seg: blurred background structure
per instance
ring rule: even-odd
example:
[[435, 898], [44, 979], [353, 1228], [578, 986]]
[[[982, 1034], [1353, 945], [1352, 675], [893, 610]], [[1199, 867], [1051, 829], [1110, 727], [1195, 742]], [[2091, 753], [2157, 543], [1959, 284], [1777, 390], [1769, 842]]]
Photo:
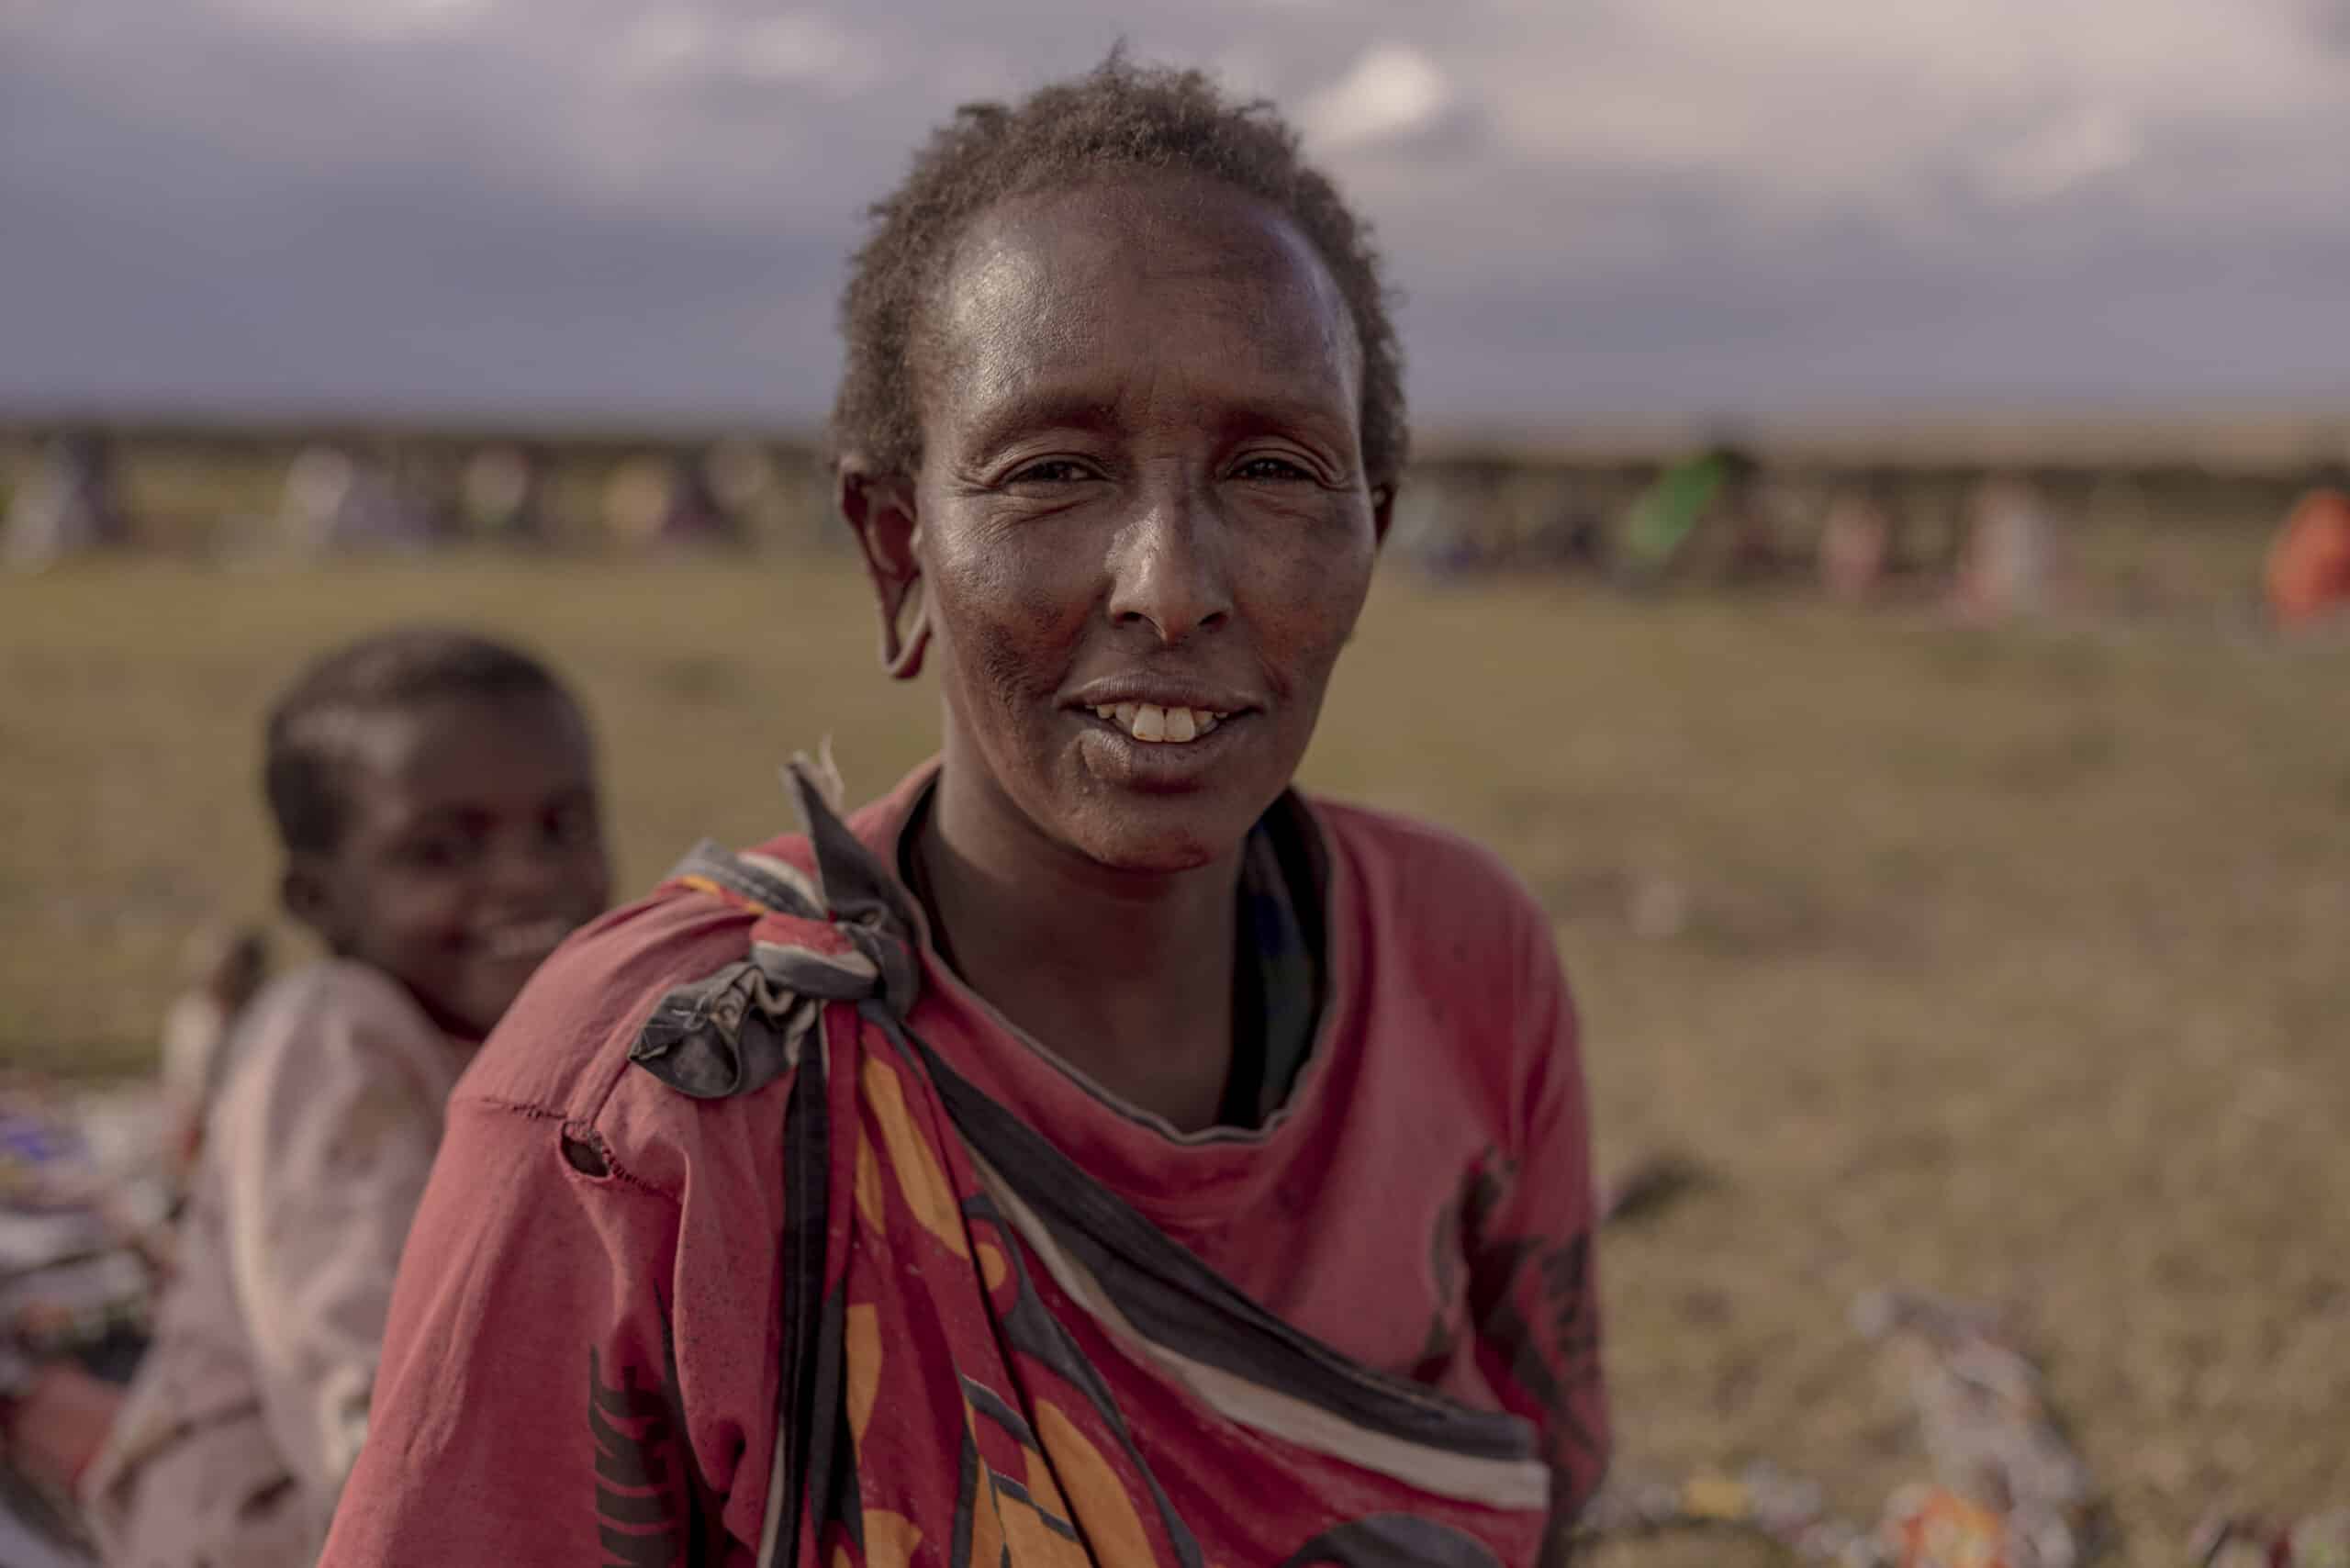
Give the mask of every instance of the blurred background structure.
[[[1728, 442], [1704, 420], [1588, 421], [1576, 434], [1539, 441], [1438, 429], [1421, 434], [1391, 543], [1395, 559], [1440, 580], [1481, 576], [1750, 585], [1812, 578], [1828, 597], [1852, 603], [1940, 597], [1979, 614], [2042, 613], [2067, 604], [2105, 613], [2276, 614], [2286, 622], [2319, 622], [2350, 593], [2350, 575], [2334, 563], [2335, 502], [2350, 464], [2350, 415], [2072, 415], [1745, 420]], [[0, 560], [27, 570], [103, 551], [249, 565], [330, 554], [516, 546], [588, 554], [724, 548], [825, 556], [850, 547], [835, 519], [819, 437], [788, 427], [385, 420], [303, 422], [55, 415], [0, 420]]]
[[[2349, 8], [2340, 0], [1984, 0], [1968, 6], [1363, 0], [774, 8], [740, 0], [0, 0], [0, 1070], [33, 1098], [151, 1070], [191, 934], [269, 924], [274, 871], [254, 784], [262, 704], [303, 658], [369, 628], [414, 616], [474, 622], [541, 649], [581, 683], [604, 738], [623, 890], [642, 889], [701, 834], [746, 843], [784, 822], [773, 765], [831, 734], [857, 794], [878, 789], [934, 743], [930, 695], [841, 677], [871, 655], [871, 619], [821, 457], [835, 292], [867, 200], [947, 107], [1086, 67], [1118, 39], [1277, 98], [1379, 229], [1402, 305], [1417, 442], [1379, 587], [1307, 766], [1312, 784], [1443, 820], [1495, 846], [1550, 907], [1582, 1002], [1604, 1166], [1695, 1172], [1613, 1233], [1603, 1263], [1625, 1474], [1740, 1473], [1756, 1460], [1820, 1482], [1826, 1506], [1863, 1520], [1929, 1463], [1846, 1320], [1880, 1286], [1994, 1304], [2044, 1371], [2126, 1563], [2185, 1563], [2199, 1523], [2350, 1506], [2350, 434]], [[1610, 1546], [1606, 1562], [1766, 1561], [1706, 1541]], [[0, 1194], [37, 1133], [1, 1114]]]

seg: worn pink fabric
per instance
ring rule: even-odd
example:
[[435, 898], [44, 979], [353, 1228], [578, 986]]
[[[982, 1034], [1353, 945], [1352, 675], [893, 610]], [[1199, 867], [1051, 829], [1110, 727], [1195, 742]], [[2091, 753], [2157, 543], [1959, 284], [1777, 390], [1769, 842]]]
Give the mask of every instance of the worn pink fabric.
[[394, 980], [365, 965], [326, 961], [282, 979], [259, 996], [236, 1026], [233, 1067], [208, 1117], [204, 1152], [178, 1248], [178, 1271], [160, 1307], [156, 1338], [109, 1438], [84, 1482], [84, 1506], [107, 1562], [128, 1568], [290, 1568], [313, 1562], [366, 1425], [380, 1343], [400, 1250], [440, 1142], [442, 1110], [472, 1052], [442, 1034]]
[[[629, 1052], [664, 996], [744, 958], [757, 912], [713, 893], [676, 887], [591, 926], [534, 977], [451, 1103], [447, 1137], [401, 1269], [371, 1429], [323, 1560], [333, 1568], [444, 1562], [663, 1564], [756, 1561], [778, 1434], [789, 1077], [730, 1099], [690, 1100], [630, 1063]], [[1257, 1302], [1353, 1361], [1536, 1423], [1554, 1475], [1553, 1511], [1570, 1513], [1597, 1483], [1608, 1440], [1598, 1361], [1585, 1108], [1573, 1024], [1546, 918], [1491, 857], [1449, 835], [1374, 812], [1315, 803], [1312, 816], [1329, 860], [1327, 995], [1313, 1053], [1288, 1102], [1261, 1130], [1180, 1135], [1092, 1087], [965, 989], [925, 946], [908, 1027], [958, 1074]], [[898, 835], [932, 772], [925, 768], [850, 823], [881, 866], [895, 867]], [[804, 859], [804, 839], [768, 846], [777, 859]]]

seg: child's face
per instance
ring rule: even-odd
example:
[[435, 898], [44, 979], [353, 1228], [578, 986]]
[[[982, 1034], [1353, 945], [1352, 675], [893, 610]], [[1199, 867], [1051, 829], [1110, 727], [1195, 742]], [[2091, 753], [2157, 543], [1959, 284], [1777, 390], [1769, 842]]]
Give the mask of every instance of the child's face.
[[565, 935], [600, 913], [608, 901], [609, 873], [588, 736], [576, 710], [551, 696], [453, 697], [363, 717], [346, 769], [342, 837], [331, 854], [297, 857], [285, 881], [288, 906], [341, 956], [372, 964], [403, 983], [441, 1026], [462, 1038], [480, 1039], [496, 1025], [533, 969]]

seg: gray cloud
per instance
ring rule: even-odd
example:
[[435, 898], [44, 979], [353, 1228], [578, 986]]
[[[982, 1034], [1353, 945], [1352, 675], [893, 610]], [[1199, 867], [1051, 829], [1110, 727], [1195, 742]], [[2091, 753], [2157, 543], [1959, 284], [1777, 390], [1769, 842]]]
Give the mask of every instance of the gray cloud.
[[2340, 207], [2339, 148], [2350, 140], [2350, 16], [2340, 1], [1998, 0], [1894, 15], [1863, 0], [1723, 8], [1712, 0], [1494, 0], [1438, 9], [1382, 0], [1153, 7], [1036, 0], [971, 8], [908, 0], [797, 12], [750, 0], [0, 0], [0, 400], [818, 415], [836, 365], [832, 302], [861, 210], [948, 107], [1084, 68], [1123, 37], [1138, 55], [1202, 63], [1285, 105], [1377, 226], [1402, 289], [1416, 407], [1431, 421], [1984, 398], [2177, 398], [2350, 392], [2331, 324], [2350, 318], [2350, 218]]

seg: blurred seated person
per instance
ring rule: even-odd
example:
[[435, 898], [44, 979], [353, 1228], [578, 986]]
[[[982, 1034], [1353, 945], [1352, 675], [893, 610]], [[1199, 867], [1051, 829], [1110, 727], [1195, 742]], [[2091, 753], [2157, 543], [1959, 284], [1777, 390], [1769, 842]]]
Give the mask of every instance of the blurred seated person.
[[1986, 621], [2042, 613], [2057, 607], [2066, 566], [2054, 521], [2038, 488], [2021, 476], [2003, 476], [1985, 479], [1968, 498], [1964, 514], [1964, 532], [1953, 595], [1953, 607], [1964, 618]]
[[1832, 601], [1863, 605], [1885, 595], [1891, 579], [1903, 574], [1907, 564], [1902, 558], [1900, 516], [1893, 501], [1891, 482], [1880, 476], [1852, 487], [1835, 498], [1823, 519], [1815, 561], [1821, 588]]
[[330, 955], [264, 987], [236, 1023], [151, 1349], [125, 1394], [63, 1364], [43, 1369], [4, 1415], [15, 1461], [39, 1479], [76, 1493], [106, 1563], [139, 1568], [292, 1568], [315, 1562], [343, 1481], [364, 1437], [395, 1268], [440, 1141], [446, 1097], [479, 1044], [550, 950], [604, 907], [609, 879], [589, 730], [581, 706], [551, 672], [520, 652], [461, 633], [411, 628], [375, 635], [330, 654], [306, 672], [273, 710], [266, 731], [265, 792], [285, 857], [281, 893], [287, 913], [319, 935]]
[[279, 527], [297, 549], [318, 553], [360, 551], [421, 551], [438, 543], [432, 518], [400, 489], [388, 464], [375, 457], [358, 456], [340, 446], [319, 444], [305, 448], [290, 462], [282, 484]]
[[1606, 520], [1601, 511], [1578, 496], [1561, 497], [1546, 510], [1530, 540], [1528, 553], [1531, 565], [1565, 573], [1598, 575], [1606, 569], [1609, 554]]
[[549, 465], [542, 452], [524, 446], [502, 444], [485, 447], [469, 456], [460, 479], [460, 515], [472, 537], [509, 544], [533, 546], [550, 543], [553, 529], [547, 498]]
[[58, 560], [126, 542], [129, 530], [115, 498], [111, 451], [102, 437], [91, 433], [60, 436], [49, 444], [37, 473], [12, 498], [0, 536], [0, 561], [25, 569], [39, 569]]
[[2266, 559], [2265, 577], [2266, 597], [2271, 615], [2281, 627], [2308, 626], [2340, 615], [2350, 607], [2350, 476], [2328, 476], [2333, 481], [2311, 490], [2296, 503], [2272, 544]]
[[683, 454], [631, 457], [614, 468], [604, 487], [602, 509], [607, 530], [628, 548], [644, 551], [681, 551], [739, 543], [740, 525], [715, 495], [703, 464]]

